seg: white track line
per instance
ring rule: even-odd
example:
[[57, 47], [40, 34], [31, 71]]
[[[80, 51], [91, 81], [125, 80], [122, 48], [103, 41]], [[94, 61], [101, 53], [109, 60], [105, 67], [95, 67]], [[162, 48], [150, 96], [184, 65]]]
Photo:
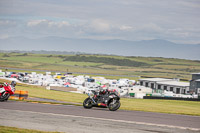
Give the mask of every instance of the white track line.
[[138, 124], [142, 125], [155, 126], [161, 127], [174, 128], [186, 130], [200, 131], [200, 128], [198, 128], [185, 127], [177, 126], [170, 125], [158, 124], [150, 123], [142, 122], [130, 121], [122, 120], [108, 119], [104, 118], [88, 117], [84, 116], [68, 115], [61, 114], [47, 113], [40, 112], [26, 111], [16, 110], [4, 109], [0, 109], [1, 110], [7, 110], [21, 112], [25, 112], [37, 114], [48, 115], [63, 116], [67, 117], [82, 118], [87, 119], [100, 120], [109, 121], [116, 122], [120, 122], [132, 124]]

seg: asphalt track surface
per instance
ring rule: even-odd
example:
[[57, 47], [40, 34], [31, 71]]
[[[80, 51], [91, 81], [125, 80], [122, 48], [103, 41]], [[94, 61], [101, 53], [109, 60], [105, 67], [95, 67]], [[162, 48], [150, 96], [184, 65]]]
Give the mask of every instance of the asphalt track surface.
[[114, 133], [177, 133], [196, 133], [196, 132], [200, 133], [200, 117], [198, 116], [179, 115], [147, 112], [135, 111], [131, 111], [119, 110], [114, 112], [110, 111], [106, 108], [100, 108], [84, 109], [82, 106], [64, 105], [44, 104], [12, 101], [6, 102], [0, 102], [0, 125], [5, 126], [9, 126], [30, 129], [34, 129], [46, 131], [55, 131], [71, 133], [107, 133], [107, 132]]

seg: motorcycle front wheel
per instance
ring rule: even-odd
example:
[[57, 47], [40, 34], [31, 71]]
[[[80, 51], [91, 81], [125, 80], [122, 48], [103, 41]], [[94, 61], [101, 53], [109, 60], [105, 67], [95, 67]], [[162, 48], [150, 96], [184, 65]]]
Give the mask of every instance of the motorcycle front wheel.
[[8, 92], [7, 94], [5, 94], [1, 96], [0, 97], [0, 102], [7, 101], [10, 95]]
[[92, 101], [89, 97], [85, 99], [83, 103], [83, 107], [87, 109], [93, 108], [92, 107]]
[[108, 107], [110, 111], [115, 111], [119, 109], [121, 104], [119, 100], [116, 100], [115, 102], [114, 98], [109, 104]]

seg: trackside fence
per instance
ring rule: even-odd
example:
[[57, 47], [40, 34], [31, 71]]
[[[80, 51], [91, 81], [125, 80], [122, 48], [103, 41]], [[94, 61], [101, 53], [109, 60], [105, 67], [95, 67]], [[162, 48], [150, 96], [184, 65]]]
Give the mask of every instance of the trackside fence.
[[200, 101], [200, 99], [198, 98], [187, 98], [173, 97], [162, 97], [148, 96], [144, 96], [143, 99], [157, 99], [170, 100], [178, 100], [191, 101]]

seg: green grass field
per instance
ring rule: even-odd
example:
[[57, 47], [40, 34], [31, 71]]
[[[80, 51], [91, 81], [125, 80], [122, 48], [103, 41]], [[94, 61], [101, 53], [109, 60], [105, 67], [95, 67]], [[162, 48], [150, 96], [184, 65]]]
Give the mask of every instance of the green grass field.
[[[150, 112], [154, 112], [165, 113], [176, 114], [193, 115], [200, 116], [200, 102], [192, 101], [187, 101], [169, 100], [165, 100], [145, 99], [141, 99], [125, 98], [121, 98], [121, 105], [120, 109], [125, 110], [133, 110]], [[16, 86], [17, 90], [24, 90], [28, 91], [29, 98], [30, 97], [34, 97], [51, 99], [68, 102], [80, 103], [81, 104], [87, 96], [88, 95], [83, 94], [79, 94], [68, 92], [62, 92], [50, 90], [47, 90], [41, 87], [28, 85], [23, 84], [19, 84]], [[0, 79], [0, 82], [6, 82], [8, 81], [4, 80]]]
[[35, 130], [25, 129], [12, 127], [4, 126], [0, 126], [0, 133], [61, 133], [59, 132], [48, 132]]
[[[0, 67], [17, 68], [32, 69], [43, 70], [54, 71], [75, 72], [95, 74], [102, 74], [119, 75], [130, 76], [135, 75], [143, 77], [154, 77], [173, 78], [177, 78], [185, 80], [191, 80], [191, 73], [200, 72], [200, 61], [196, 61], [180, 59], [167, 58], [151, 57], [133, 57], [117, 56], [95, 55], [57, 55], [37, 54], [33, 54], [11, 53], [0, 53], [0, 63], [1, 61]], [[138, 67], [135, 63], [139, 63]], [[95, 61], [96, 58], [100, 61]], [[128, 65], [124, 64], [123, 63], [127, 63]], [[113, 64], [111, 63], [113, 60]]]

